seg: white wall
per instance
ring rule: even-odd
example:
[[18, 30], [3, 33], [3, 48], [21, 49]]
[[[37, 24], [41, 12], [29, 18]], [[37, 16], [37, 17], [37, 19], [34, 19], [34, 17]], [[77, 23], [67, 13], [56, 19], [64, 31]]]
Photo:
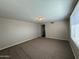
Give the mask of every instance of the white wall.
[[0, 18], [0, 50], [14, 45], [27, 41], [38, 37], [41, 35], [41, 28], [40, 24], [39, 24], [28, 22], [21, 21], [8, 19], [2, 18]]
[[46, 23], [46, 28], [45, 26], [46, 30], [46, 37], [49, 38], [54, 38], [58, 39], [65, 40], [69, 38], [68, 36], [69, 34], [68, 33], [67, 22], [65, 21], [58, 21], [56, 22], [52, 23], [54, 24], [48, 23]]

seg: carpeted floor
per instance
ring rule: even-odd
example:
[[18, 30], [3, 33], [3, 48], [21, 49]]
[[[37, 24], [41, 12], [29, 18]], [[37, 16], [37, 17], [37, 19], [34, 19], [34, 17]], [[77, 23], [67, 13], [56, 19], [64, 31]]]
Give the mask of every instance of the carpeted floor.
[[36, 38], [38, 39], [34, 39], [29, 41], [15, 46], [4, 50], [0, 51], [0, 56], [6, 56], [4, 57], [0, 57], [0, 59], [75, 59], [69, 44], [68, 41], [59, 40], [55, 39], [40, 38]]

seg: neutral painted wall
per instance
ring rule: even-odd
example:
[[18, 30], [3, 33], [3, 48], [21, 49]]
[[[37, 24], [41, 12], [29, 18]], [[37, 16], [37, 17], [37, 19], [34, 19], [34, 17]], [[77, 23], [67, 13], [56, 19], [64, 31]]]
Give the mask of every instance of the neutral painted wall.
[[38, 37], [41, 35], [41, 28], [40, 24], [39, 24], [28, 22], [21, 21], [8, 19], [2, 18], [0, 18], [0, 50], [14, 45], [27, 41]]
[[67, 22], [65, 21], [57, 21], [53, 23], [54, 24], [48, 23], [44, 24], [46, 25], [45, 30], [46, 28], [46, 37], [49, 38], [54, 38], [63, 40], [67, 40], [69, 37], [68, 38], [69, 35], [67, 26]]

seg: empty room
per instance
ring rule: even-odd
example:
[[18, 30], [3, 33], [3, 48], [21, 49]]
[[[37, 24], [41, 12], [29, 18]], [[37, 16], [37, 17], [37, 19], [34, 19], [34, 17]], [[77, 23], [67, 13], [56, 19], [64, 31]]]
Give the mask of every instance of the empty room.
[[79, 59], [79, 0], [0, 0], [0, 59]]

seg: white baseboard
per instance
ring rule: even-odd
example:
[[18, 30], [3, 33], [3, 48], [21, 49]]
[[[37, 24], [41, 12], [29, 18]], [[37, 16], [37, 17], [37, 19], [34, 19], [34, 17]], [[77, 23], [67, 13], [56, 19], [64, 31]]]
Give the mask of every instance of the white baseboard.
[[0, 50], [6, 49], [13, 46], [20, 44], [24, 42], [26, 42], [30, 40], [32, 40], [36, 38], [39, 38], [35, 36], [36, 37], [28, 38], [27, 40], [27, 38], [24, 40], [19, 41], [15, 42], [9, 44], [9, 43], [4, 46], [5, 47], [0, 48]]
[[72, 46], [71, 46], [73, 53], [75, 57], [75, 59], [78, 59], [75, 53], [75, 51]]
[[79, 59], [79, 57], [78, 57], [76, 52], [78, 52], [79, 52], [79, 51], [77, 51], [78, 49], [72, 40], [71, 39], [70, 45], [72, 49], [73, 53], [75, 57], [75, 59]]
[[63, 39], [52, 37], [53, 38], [47, 37], [46, 38], [52, 39], [63, 40], [68, 41], [68, 39]]

